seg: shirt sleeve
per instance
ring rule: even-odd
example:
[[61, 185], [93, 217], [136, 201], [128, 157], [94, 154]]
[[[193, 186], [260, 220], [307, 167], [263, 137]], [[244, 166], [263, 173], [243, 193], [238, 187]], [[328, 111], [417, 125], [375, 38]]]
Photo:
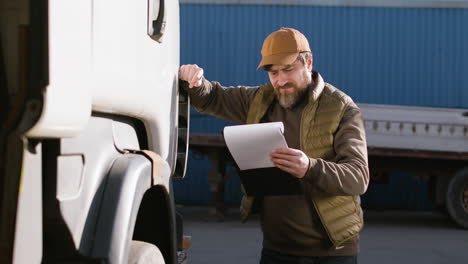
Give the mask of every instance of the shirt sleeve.
[[224, 87], [216, 82], [210, 82], [204, 78], [201, 87], [188, 88], [188, 82], [182, 81], [180, 82], [180, 86], [187, 91], [190, 97], [192, 106], [199, 112], [209, 114], [214, 116], [236, 124], [244, 124], [246, 121], [248, 110], [250, 103], [253, 99], [259, 87], [248, 87], [244, 86], [230, 87]]
[[332, 195], [362, 195], [366, 190], [369, 183], [369, 174], [367, 152], [367, 146], [365, 136], [365, 132], [361, 110], [353, 103], [347, 107], [334, 137], [334, 148], [336, 155], [334, 159], [330, 161], [326, 161], [322, 159], [316, 159], [310, 158], [309, 169], [304, 179], [311, 187]]

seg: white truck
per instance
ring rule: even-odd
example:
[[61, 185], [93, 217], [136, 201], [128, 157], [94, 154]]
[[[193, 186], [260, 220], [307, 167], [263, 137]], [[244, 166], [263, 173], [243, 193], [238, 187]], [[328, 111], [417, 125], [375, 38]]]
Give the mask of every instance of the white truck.
[[468, 228], [468, 110], [463, 109], [418, 107], [364, 104], [358, 105], [362, 110], [365, 123], [369, 156], [369, 165], [372, 179], [378, 179], [390, 172], [409, 172], [418, 177], [429, 180], [431, 197], [436, 206], [446, 208], [449, 215], [458, 225], [464, 228]]
[[179, 47], [179, 2], [172, 0], [141, 0], [135, 1], [113, 0], [0, 0], [0, 98], [1, 102], [0, 159], [0, 263], [176, 263], [184, 260], [181, 218], [176, 214], [171, 183], [171, 177], [184, 177], [188, 144], [189, 98], [178, 90]]

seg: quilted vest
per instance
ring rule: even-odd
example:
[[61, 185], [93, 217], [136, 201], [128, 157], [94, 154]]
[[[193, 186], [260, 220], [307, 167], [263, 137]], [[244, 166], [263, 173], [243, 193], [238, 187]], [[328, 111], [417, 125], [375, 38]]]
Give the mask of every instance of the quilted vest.
[[[300, 136], [301, 150], [310, 157], [315, 158], [320, 158], [324, 160], [329, 160], [335, 156], [333, 145], [333, 135], [337, 129], [347, 104], [352, 102], [351, 98], [331, 85], [326, 84], [322, 81], [314, 88], [309, 91], [308, 103], [305, 107], [301, 117], [300, 132]], [[359, 196], [334, 196], [317, 190], [313, 188], [308, 184], [304, 184], [306, 197], [312, 209], [315, 209], [318, 215], [331, 243], [337, 248], [346, 241], [358, 235], [363, 226], [363, 216]], [[266, 113], [275, 96], [272, 85], [268, 84], [260, 87], [249, 108], [247, 119], [247, 124], [258, 123]], [[244, 195], [241, 205], [241, 217], [242, 221], [246, 221], [251, 212], [255, 201], [253, 197], [248, 197]]]

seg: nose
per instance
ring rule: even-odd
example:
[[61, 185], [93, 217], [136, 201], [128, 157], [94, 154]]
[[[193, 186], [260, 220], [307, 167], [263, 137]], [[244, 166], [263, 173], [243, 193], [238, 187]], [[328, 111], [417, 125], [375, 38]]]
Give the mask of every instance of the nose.
[[280, 72], [278, 75], [277, 82], [278, 85], [283, 86], [287, 83], [288, 83], [288, 79], [286, 75], [284, 73]]

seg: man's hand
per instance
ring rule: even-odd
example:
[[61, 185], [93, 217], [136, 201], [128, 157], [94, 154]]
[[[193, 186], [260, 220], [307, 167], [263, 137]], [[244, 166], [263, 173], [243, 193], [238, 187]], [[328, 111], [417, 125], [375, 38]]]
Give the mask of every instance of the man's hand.
[[189, 83], [189, 88], [198, 87], [202, 86], [203, 75], [204, 73], [202, 68], [198, 67], [198, 65], [182, 65], [179, 70], [179, 79], [186, 81]]
[[298, 178], [303, 178], [307, 172], [309, 168], [309, 159], [307, 155], [303, 152], [299, 150], [290, 148], [279, 148], [274, 151], [270, 153], [271, 159], [275, 166], [288, 173]]

